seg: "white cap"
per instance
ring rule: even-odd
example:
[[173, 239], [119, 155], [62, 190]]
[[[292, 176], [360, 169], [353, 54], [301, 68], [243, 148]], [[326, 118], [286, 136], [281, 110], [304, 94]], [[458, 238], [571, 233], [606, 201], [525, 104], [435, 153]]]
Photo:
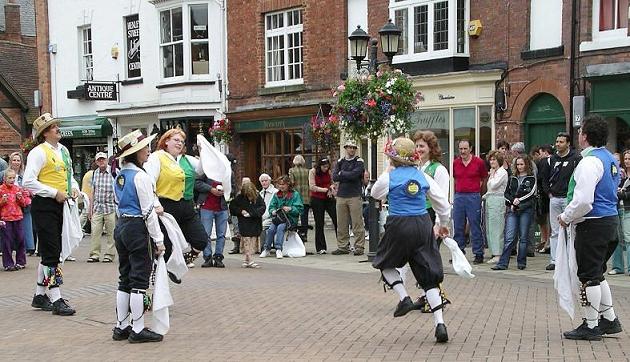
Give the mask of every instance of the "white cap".
[[103, 158], [107, 159], [108, 157], [106, 153], [102, 152], [98, 152], [95, 157], [95, 160], [99, 160], [99, 159]]

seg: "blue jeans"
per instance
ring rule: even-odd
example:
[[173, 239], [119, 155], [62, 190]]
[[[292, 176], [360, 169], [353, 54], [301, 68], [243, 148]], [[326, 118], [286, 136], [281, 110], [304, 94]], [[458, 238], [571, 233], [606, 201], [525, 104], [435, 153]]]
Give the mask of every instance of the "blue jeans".
[[466, 242], [465, 231], [466, 220], [468, 220], [472, 245], [472, 250], [475, 257], [483, 258], [484, 252], [484, 244], [481, 229], [481, 197], [479, 193], [455, 193], [453, 207], [454, 239], [456, 240], [461, 250], [464, 251]]
[[276, 225], [272, 223], [267, 231], [264, 248], [266, 250], [270, 250], [272, 241], [273, 241], [275, 250], [282, 250], [283, 243], [286, 226], [286, 223], [281, 223], [283, 224]]
[[624, 211], [620, 217], [619, 238], [619, 242], [613, 254], [612, 259], [612, 269], [623, 273], [627, 272], [630, 273], [630, 246], [628, 245], [630, 242], [630, 212], [626, 212]]
[[225, 236], [229, 215], [228, 210], [218, 211], [212, 211], [204, 209], [200, 209], [200, 214], [201, 222], [208, 236], [208, 243], [203, 252], [204, 259], [207, 259], [213, 256], [212, 249], [212, 244], [210, 241], [211, 233], [212, 235], [213, 221], [216, 226], [216, 246], [214, 256], [221, 255], [222, 257], [225, 241]]
[[515, 212], [511, 210], [507, 212], [504, 247], [501, 257], [497, 265], [506, 267], [508, 266], [511, 253], [514, 246], [515, 237], [517, 232], [519, 233], [519, 240], [517, 260], [518, 266], [526, 266], [527, 250], [527, 246], [529, 238], [529, 231], [533, 216], [533, 208], [530, 207], [523, 210], [519, 210]]

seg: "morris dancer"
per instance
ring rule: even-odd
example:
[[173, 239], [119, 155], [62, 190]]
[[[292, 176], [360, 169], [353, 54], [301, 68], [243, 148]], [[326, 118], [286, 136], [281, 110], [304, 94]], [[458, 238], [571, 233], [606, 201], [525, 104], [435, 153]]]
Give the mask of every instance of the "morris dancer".
[[[166, 212], [172, 215], [177, 220], [186, 239], [191, 246], [191, 252], [186, 254], [186, 264], [193, 263], [198, 254], [203, 251], [208, 242], [208, 236], [194, 208], [194, 188], [196, 176], [204, 174], [200, 162], [195, 158], [184, 154], [184, 149], [186, 134], [180, 129], [170, 129], [158, 141], [158, 151], [151, 154], [144, 166], [147, 173], [155, 180], [156, 190], [159, 200], [156, 205], [156, 212], [160, 214]], [[170, 239], [161, 225], [165, 240], [166, 251], [164, 257], [167, 262], [173, 249]], [[182, 281], [169, 272], [170, 279], [178, 285]]]
[[417, 169], [418, 156], [415, 151], [415, 143], [407, 138], [398, 138], [386, 146], [385, 155], [389, 157], [391, 164], [378, 179], [372, 189], [372, 196], [382, 200], [388, 197], [389, 213], [385, 227], [385, 233], [378, 247], [372, 266], [381, 270], [384, 283], [398, 293], [400, 299], [393, 316], [400, 317], [415, 309], [414, 304], [408, 294], [399, 273], [395, 268], [400, 268], [409, 263], [415, 278], [423, 288], [434, 316], [436, 342], [443, 343], [448, 341], [447, 330], [443, 320], [442, 309], [445, 302], [442, 297], [439, 285], [443, 280], [443, 270], [441, 258], [433, 232], [431, 219], [426, 208], [426, 195], [430, 198], [439, 221], [439, 236], [444, 237], [449, 235], [450, 203], [432, 178], [426, 178], [422, 172]]
[[[24, 177], [24, 186], [34, 195], [31, 206], [32, 218], [37, 230], [41, 260], [37, 270], [36, 291], [31, 306], [46, 311], [51, 311], [55, 315], [67, 316], [75, 314], [75, 310], [61, 296], [60, 286], [64, 283], [60, 257], [62, 252], [62, 232], [64, 203], [70, 197], [74, 199], [79, 196], [79, 186], [72, 176], [72, 162], [67, 148], [59, 143], [62, 136], [59, 129], [60, 120], [53, 118], [48, 112], [34, 120], [33, 126], [34, 134], [39, 145], [29, 152]], [[48, 286], [48, 295], [45, 293]]]
[[163, 340], [163, 336], [144, 327], [144, 313], [151, 304], [150, 297], [146, 295], [152, 270], [154, 245], [157, 255], [165, 251], [164, 237], [160, 229], [157, 215], [154, 211], [156, 198], [151, 177], [141, 168], [149, 156], [149, 145], [155, 136], [144, 137], [140, 131], [136, 130], [124, 136], [117, 144], [122, 153], [116, 158], [122, 161], [122, 167], [114, 182], [114, 190], [118, 208], [118, 219], [114, 234], [115, 243], [119, 258], [119, 283], [116, 299], [117, 324], [113, 331], [113, 341], [127, 340], [131, 343], [158, 342]]
[[567, 197], [568, 204], [563, 213], [558, 216], [558, 222], [566, 228], [569, 224], [576, 224], [574, 244], [577, 266], [577, 276], [582, 284], [580, 288], [581, 302], [584, 313], [583, 323], [575, 329], [564, 333], [565, 338], [581, 340], [602, 340], [602, 335], [620, 333], [623, 329], [613, 309], [610, 286], [604, 277], [606, 263], [616, 248], [618, 241], [617, 185], [619, 184], [619, 166], [612, 155], [606, 148], [608, 133], [607, 121], [596, 115], [585, 117], [578, 132], [579, 145], [583, 148], [582, 157], [570, 179]]

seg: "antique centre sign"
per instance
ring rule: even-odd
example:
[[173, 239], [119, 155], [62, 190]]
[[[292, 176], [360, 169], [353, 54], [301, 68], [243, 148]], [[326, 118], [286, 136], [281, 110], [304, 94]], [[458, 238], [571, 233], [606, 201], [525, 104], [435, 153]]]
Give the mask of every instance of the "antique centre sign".
[[85, 100], [101, 100], [114, 101], [118, 100], [118, 94], [117, 90], [116, 83], [108, 83], [93, 82], [89, 83], [85, 83], [84, 88], [84, 96]]

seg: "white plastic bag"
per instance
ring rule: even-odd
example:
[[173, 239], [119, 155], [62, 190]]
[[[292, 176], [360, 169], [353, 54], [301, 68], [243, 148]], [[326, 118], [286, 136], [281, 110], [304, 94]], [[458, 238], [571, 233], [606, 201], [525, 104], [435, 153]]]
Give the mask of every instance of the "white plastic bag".
[[284, 243], [282, 252], [284, 256], [288, 256], [293, 258], [298, 257], [306, 257], [306, 250], [304, 245], [302, 241], [297, 232], [289, 231], [287, 239]]
[[67, 257], [71, 255], [72, 251], [78, 246], [83, 237], [83, 232], [81, 226], [79, 213], [77, 204], [74, 200], [70, 199], [64, 202], [63, 211], [62, 238], [62, 251], [60, 257], [61, 262], [65, 261]]
[[154, 289], [153, 298], [153, 313], [152, 311], [153, 321], [152, 325], [154, 331], [159, 334], [164, 335], [167, 333], [170, 327], [169, 312], [169, 307], [174, 303], [170, 291], [167, 273], [163, 255], [160, 255], [157, 260], [156, 264]]
[[450, 238], [446, 238], [442, 241], [448, 248], [451, 252], [452, 266], [455, 272], [461, 277], [470, 279], [476, 277], [472, 272], [472, 268], [468, 261], [460, 249], [457, 243], [454, 239]]

